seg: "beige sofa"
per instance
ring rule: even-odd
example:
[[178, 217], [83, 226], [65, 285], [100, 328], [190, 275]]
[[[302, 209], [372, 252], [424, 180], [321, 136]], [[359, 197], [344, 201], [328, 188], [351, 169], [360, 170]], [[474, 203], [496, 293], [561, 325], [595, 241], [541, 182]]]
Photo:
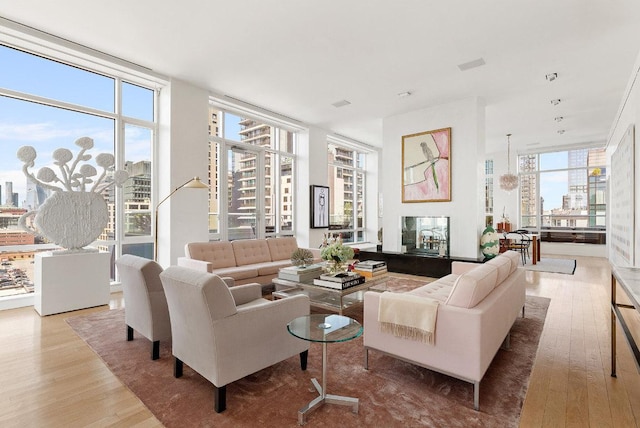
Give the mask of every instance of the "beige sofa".
[[[262, 285], [270, 285], [273, 278], [277, 277], [279, 269], [283, 267], [291, 266], [290, 256], [298, 247], [296, 237], [277, 237], [279, 238], [256, 239], [228, 241], [197, 242], [185, 244], [185, 257], [178, 258], [178, 265], [217, 274], [222, 277], [230, 277], [234, 279], [236, 285], [258, 282]], [[316, 262], [320, 260], [320, 249], [310, 249]]]
[[524, 317], [525, 289], [524, 270], [519, 266], [520, 256], [516, 251], [508, 251], [483, 264], [460, 262], [452, 262], [452, 274], [408, 292], [409, 294], [439, 301], [436, 318], [434, 344], [399, 337], [381, 331], [378, 319], [379, 304], [381, 293], [370, 291], [364, 294], [364, 328], [365, 368], [368, 369], [368, 352], [373, 349], [420, 366], [449, 375], [474, 384], [474, 409], [479, 410], [479, 385], [493, 358], [509, 334], [510, 329], [521, 310]]

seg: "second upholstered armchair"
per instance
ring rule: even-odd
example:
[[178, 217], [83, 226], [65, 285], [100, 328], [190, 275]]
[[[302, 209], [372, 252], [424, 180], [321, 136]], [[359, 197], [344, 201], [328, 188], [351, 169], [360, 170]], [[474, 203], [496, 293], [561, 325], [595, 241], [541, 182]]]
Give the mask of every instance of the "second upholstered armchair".
[[226, 409], [226, 385], [298, 354], [302, 370], [306, 369], [309, 342], [300, 340], [287, 333], [287, 323], [297, 317], [310, 314], [309, 298], [303, 295], [272, 301], [262, 298], [261, 284], [246, 284], [229, 288], [218, 275], [175, 266], [168, 268], [160, 275], [167, 299], [171, 322], [172, 340], [172, 351], [174, 358], [174, 377], [181, 377], [184, 363], [211, 382], [214, 386], [214, 406], [217, 413]]
[[167, 304], [163, 287], [159, 276], [162, 271], [162, 267], [154, 261], [134, 255], [123, 255], [116, 262], [123, 288], [125, 307], [125, 323], [127, 327], [127, 340], [133, 340], [133, 334], [134, 330], [149, 339], [152, 343], [152, 360], [159, 359], [159, 341], [171, 339], [171, 329]]

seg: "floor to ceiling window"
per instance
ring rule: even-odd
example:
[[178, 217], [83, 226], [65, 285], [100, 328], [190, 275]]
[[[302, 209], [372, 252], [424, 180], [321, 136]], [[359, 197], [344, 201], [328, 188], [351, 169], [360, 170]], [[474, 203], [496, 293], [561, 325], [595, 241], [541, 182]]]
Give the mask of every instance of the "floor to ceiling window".
[[57, 148], [69, 149], [76, 157], [80, 148], [73, 143], [80, 137], [90, 137], [95, 144], [88, 152], [92, 157], [87, 163], [102, 171], [95, 163], [97, 154], [107, 153], [115, 157], [114, 169], [126, 169], [130, 177], [121, 189], [105, 191], [104, 195], [109, 209], [109, 223], [95, 245], [114, 254], [112, 259], [123, 253], [132, 253], [152, 257], [153, 238], [151, 234], [152, 174], [153, 149], [156, 131], [155, 117], [156, 91], [133, 76], [120, 73], [116, 76], [67, 63], [55, 58], [29, 52], [5, 45], [0, 46], [0, 161], [0, 296], [33, 292], [33, 260], [36, 252], [56, 247], [43, 238], [18, 228], [18, 220], [25, 212], [38, 210], [52, 192], [26, 177], [16, 153], [21, 146], [32, 146], [37, 152], [33, 172], [47, 166], [58, 174], [65, 174], [52, 155]]
[[540, 232], [540, 237], [543, 241], [605, 244], [606, 240], [606, 157], [604, 148], [577, 148], [563, 151], [519, 155], [518, 162], [520, 181], [520, 224], [527, 229]]
[[330, 193], [329, 198], [329, 233], [333, 235], [341, 235], [344, 242], [365, 242], [365, 180], [366, 152], [342, 145], [338, 142], [328, 141], [328, 173]]
[[209, 183], [210, 187], [209, 204], [209, 225], [210, 239], [236, 240], [286, 235], [293, 235], [295, 185], [294, 164], [295, 156], [294, 152], [296, 133], [292, 130], [270, 124], [268, 118], [255, 118], [245, 114], [235, 113], [211, 104], [209, 112]]

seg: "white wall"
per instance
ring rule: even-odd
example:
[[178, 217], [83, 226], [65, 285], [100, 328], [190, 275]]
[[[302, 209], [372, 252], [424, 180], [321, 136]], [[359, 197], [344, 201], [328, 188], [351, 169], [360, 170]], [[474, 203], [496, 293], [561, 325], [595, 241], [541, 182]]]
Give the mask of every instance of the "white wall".
[[[170, 84], [161, 90], [159, 104], [159, 131], [158, 156], [155, 162], [158, 180], [157, 191], [157, 202], [161, 201], [175, 189], [197, 175], [206, 182], [208, 167], [208, 91], [176, 79], [172, 79]], [[164, 267], [177, 264], [177, 258], [184, 255], [184, 245], [189, 242], [208, 240], [208, 192], [204, 189], [181, 189], [162, 205], [159, 210], [158, 241], [158, 261]]]
[[322, 241], [322, 234], [326, 233], [329, 229], [310, 229], [310, 185], [328, 185], [327, 131], [317, 128], [311, 127], [304, 131], [300, 132], [298, 136], [298, 145], [296, 169], [297, 174], [296, 181], [297, 190], [295, 196], [296, 236], [299, 246], [305, 248], [318, 248]]
[[[611, 168], [611, 156], [615, 151], [630, 125], [635, 124], [635, 160], [634, 164], [635, 172], [635, 180], [634, 193], [635, 203], [634, 212], [635, 234], [634, 238], [635, 246], [635, 261], [634, 266], [640, 266], [640, 83], [636, 79], [640, 74], [640, 53], [638, 56], [621, 102], [620, 108], [612, 126], [607, 144], [607, 181], [611, 183], [610, 177], [612, 173]], [[608, 207], [610, 211], [616, 208], [612, 204], [609, 191]], [[607, 230], [610, 230], [610, 215], [607, 221]], [[607, 239], [607, 246], [610, 246], [610, 239]]]
[[[450, 248], [450, 256], [475, 258], [480, 255], [479, 246], [479, 238], [484, 226], [484, 176], [485, 144], [485, 110], [484, 101], [478, 98], [471, 98], [443, 105], [419, 110], [383, 119], [382, 185], [383, 199], [383, 250], [388, 251], [401, 251], [401, 216], [449, 216], [451, 225]], [[414, 203], [402, 203], [401, 188], [401, 170], [402, 136], [447, 127], [452, 127], [451, 142], [451, 202]]]

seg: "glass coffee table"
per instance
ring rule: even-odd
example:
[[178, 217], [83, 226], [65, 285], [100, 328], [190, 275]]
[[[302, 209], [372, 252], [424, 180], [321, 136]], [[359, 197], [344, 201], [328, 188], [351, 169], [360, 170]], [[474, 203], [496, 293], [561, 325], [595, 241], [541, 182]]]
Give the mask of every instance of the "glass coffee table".
[[298, 411], [298, 423], [303, 426], [305, 422], [305, 416], [325, 403], [351, 406], [354, 413], [358, 412], [359, 399], [355, 398], [326, 394], [327, 354], [327, 344], [331, 343], [348, 341], [360, 336], [363, 331], [362, 325], [355, 320], [345, 316], [334, 314], [312, 314], [294, 319], [287, 326], [288, 332], [294, 336], [306, 341], [322, 343], [322, 385], [313, 377], [312, 382], [319, 396]]
[[387, 274], [376, 277], [367, 279], [365, 283], [342, 290], [319, 286], [314, 284], [312, 280], [304, 282], [300, 282], [276, 278], [272, 280], [276, 287], [276, 291], [272, 292], [273, 299], [279, 299], [289, 297], [298, 294], [304, 294], [309, 296], [310, 304], [314, 307], [325, 309], [334, 312], [338, 312], [341, 316], [344, 310], [355, 304], [362, 303], [364, 292], [368, 290], [381, 291], [386, 291], [386, 283], [389, 278]]

